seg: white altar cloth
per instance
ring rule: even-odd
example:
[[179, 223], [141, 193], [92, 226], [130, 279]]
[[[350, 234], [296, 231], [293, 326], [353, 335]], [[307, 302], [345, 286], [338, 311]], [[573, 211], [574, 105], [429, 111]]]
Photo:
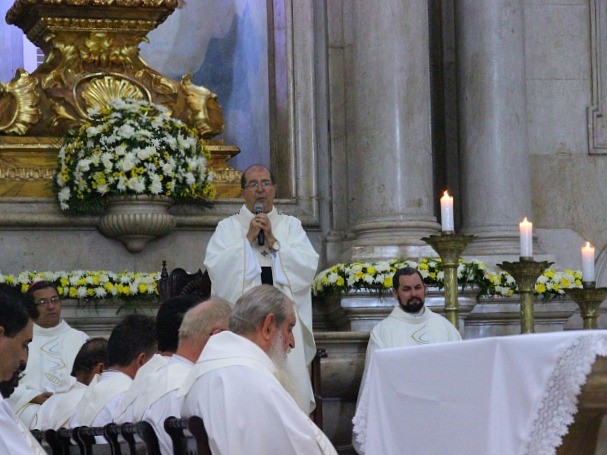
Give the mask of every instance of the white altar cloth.
[[607, 356], [607, 330], [561, 332], [477, 339], [460, 342], [379, 350], [373, 354], [369, 372], [354, 419], [354, 432], [366, 455], [451, 454], [484, 455], [490, 454], [525, 455], [553, 454], [565, 435], [577, 409], [577, 397], [598, 355]]

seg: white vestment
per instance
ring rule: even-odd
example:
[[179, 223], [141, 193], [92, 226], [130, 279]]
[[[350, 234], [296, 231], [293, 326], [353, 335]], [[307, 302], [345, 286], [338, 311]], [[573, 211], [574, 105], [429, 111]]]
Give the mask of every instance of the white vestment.
[[13, 455], [46, 455], [45, 451], [39, 443], [35, 439], [14, 413], [6, 401], [0, 395], [0, 454]]
[[143, 391], [148, 377], [157, 370], [166, 364], [170, 357], [154, 354], [142, 367], [138, 369], [135, 377], [129, 388], [124, 394], [116, 409], [115, 413], [112, 417], [114, 422], [119, 423], [126, 423], [139, 421], [140, 419], [134, 416], [132, 410], [132, 406], [136, 399]]
[[[397, 304], [388, 317], [376, 324], [372, 330], [366, 352], [365, 365], [358, 396], [360, 400], [368, 372], [367, 369], [374, 351], [380, 349], [449, 342], [461, 340], [461, 335], [453, 325], [445, 318], [433, 312], [428, 308], [424, 306], [421, 315], [413, 315], [406, 312]], [[353, 437], [353, 446], [358, 453], [363, 453], [358, 441]]]
[[114, 370], [107, 370], [102, 373], [98, 382], [94, 385], [88, 387], [79, 403], [76, 407], [74, 414], [70, 422], [70, 427], [85, 426], [103, 426], [104, 424], [111, 423], [111, 415], [118, 403], [117, 401], [120, 397], [130, 386], [133, 378], [122, 372]]
[[88, 338], [85, 333], [72, 328], [62, 319], [57, 326], [50, 328], [43, 328], [34, 323], [32, 342], [29, 345], [29, 354], [24, 376], [20, 381], [18, 386], [8, 400], [16, 415], [28, 426], [40, 405], [29, 403], [33, 398], [46, 391], [53, 392], [69, 381], [74, 360], [80, 348]]
[[277, 368], [267, 354], [251, 341], [227, 330], [210, 338], [198, 361], [191, 370], [178, 393], [182, 398], [181, 417], [189, 417], [195, 415], [203, 419], [209, 438], [209, 444], [214, 455], [267, 454], [295, 455], [336, 454], [335, 450], [324, 434], [297, 405], [275, 376]]
[[57, 391], [40, 406], [30, 424], [30, 428], [34, 429], [45, 430], [51, 429], [56, 430], [60, 428], [69, 426], [69, 421], [73, 413], [76, 406], [82, 397], [88, 386], [77, 381], [74, 377], [70, 376], [70, 380], [66, 389]]
[[307, 367], [314, 357], [316, 352], [312, 324], [311, 287], [318, 265], [318, 256], [310, 242], [298, 218], [279, 213], [274, 207], [268, 215], [274, 236], [280, 244], [280, 250], [276, 252], [270, 251], [267, 245], [260, 247], [255, 241], [252, 246], [245, 237], [254, 214], [243, 205], [238, 213], [220, 222], [207, 247], [204, 263], [212, 283], [211, 296], [224, 298], [233, 304], [245, 292], [261, 283], [261, 266], [268, 266], [272, 267], [273, 285], [288, 296], [294, 303], [298, 322], [294, 328], [295, 348], [288, 357], [288, 365], [294, 376], [296, 383], [292, 392], [297, 403], [304, 412], [309, 413], [314, 409], [314, 399]]
[[163, 455], [173, 455], [172, 441], [164, 429], [164, 421], [171, 416], [180, 417], [180, 407], [181, 403], [176, 394], [194, 364], [184, 357], [174, 354], [166, 364], [151, 374], [147, 376], [146, 381], [140, 385], [139, 394], [127, 411], [131, 411], [131, 421], [138, 421], [145, 420], [151, 424], [158, 438], [160, 449]]

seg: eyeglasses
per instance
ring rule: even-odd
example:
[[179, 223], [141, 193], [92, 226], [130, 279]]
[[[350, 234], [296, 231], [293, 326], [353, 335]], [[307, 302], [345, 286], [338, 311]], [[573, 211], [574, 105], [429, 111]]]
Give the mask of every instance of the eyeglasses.
[[49, 299], [47, 298], [43, 298], [37, 301], [37, 305], [46, 305], [59, 303], [61, 300], [59, 296], [54, 296]]
[[256, 181], [252, 181], [246, 184], [245, 188], [256, 190], [261, 184], [261, 188], [266, 189], [274, 185], [273, 184], [270, 180], [265, 180], [261, 182]]

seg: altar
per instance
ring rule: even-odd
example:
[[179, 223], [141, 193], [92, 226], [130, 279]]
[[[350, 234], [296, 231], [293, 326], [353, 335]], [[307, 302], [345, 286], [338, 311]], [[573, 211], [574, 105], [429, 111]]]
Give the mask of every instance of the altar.
[[[463, 342], [381, 350], [374, 355], [354, 421], [354, 431], [366, 454], [491, 454], [553, 454], [562, 443], [576, 417], [586, 418], [585, 409], [594, 408], [594, 434], [589, 434], [587, 421], [583, 437], [574, 430], [566, 440], [567, 450], [560, 453], [594, 453], [593, 446], [601, 417], [605, 411], [605, 401], [596, 398], [605, 395], [584, 389], [585, 393], [595, 393], [593, 401], [578, 397], [598, 356], [607, 356], [607, 331], [565, 332], [467, 340]], [[585, 450], [571, 438], [586, 439]], [[578, 414], [578, 400], [582, 408]]]

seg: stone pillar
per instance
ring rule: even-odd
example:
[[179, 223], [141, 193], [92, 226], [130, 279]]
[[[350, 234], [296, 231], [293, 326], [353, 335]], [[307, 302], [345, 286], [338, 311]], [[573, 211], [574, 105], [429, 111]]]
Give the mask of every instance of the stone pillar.
[[518, 224], [526, 215], [532, 222], [530, 165], [527, 132], [523, 0], [459, 0], [455, 2], [458, 79], [459, 129], [461, 164], [462, 213], [462, 231], [478, 235], [477, 239], [466, 251], [467, 255], [519, 255]]
[[351, 0], [350, 34], [346, 57], [346, 142], [348, 157], [348, 188], [349, 224], [355, 236], [352, 246], [352, 259], [373, 259], [428, 254], [432, 251], [419, 238], [437, 232], [440, 228], [433, 213], [432, 156], [430, 122], [430, 90], [428, 36], [428, 9], [426, 0]]

